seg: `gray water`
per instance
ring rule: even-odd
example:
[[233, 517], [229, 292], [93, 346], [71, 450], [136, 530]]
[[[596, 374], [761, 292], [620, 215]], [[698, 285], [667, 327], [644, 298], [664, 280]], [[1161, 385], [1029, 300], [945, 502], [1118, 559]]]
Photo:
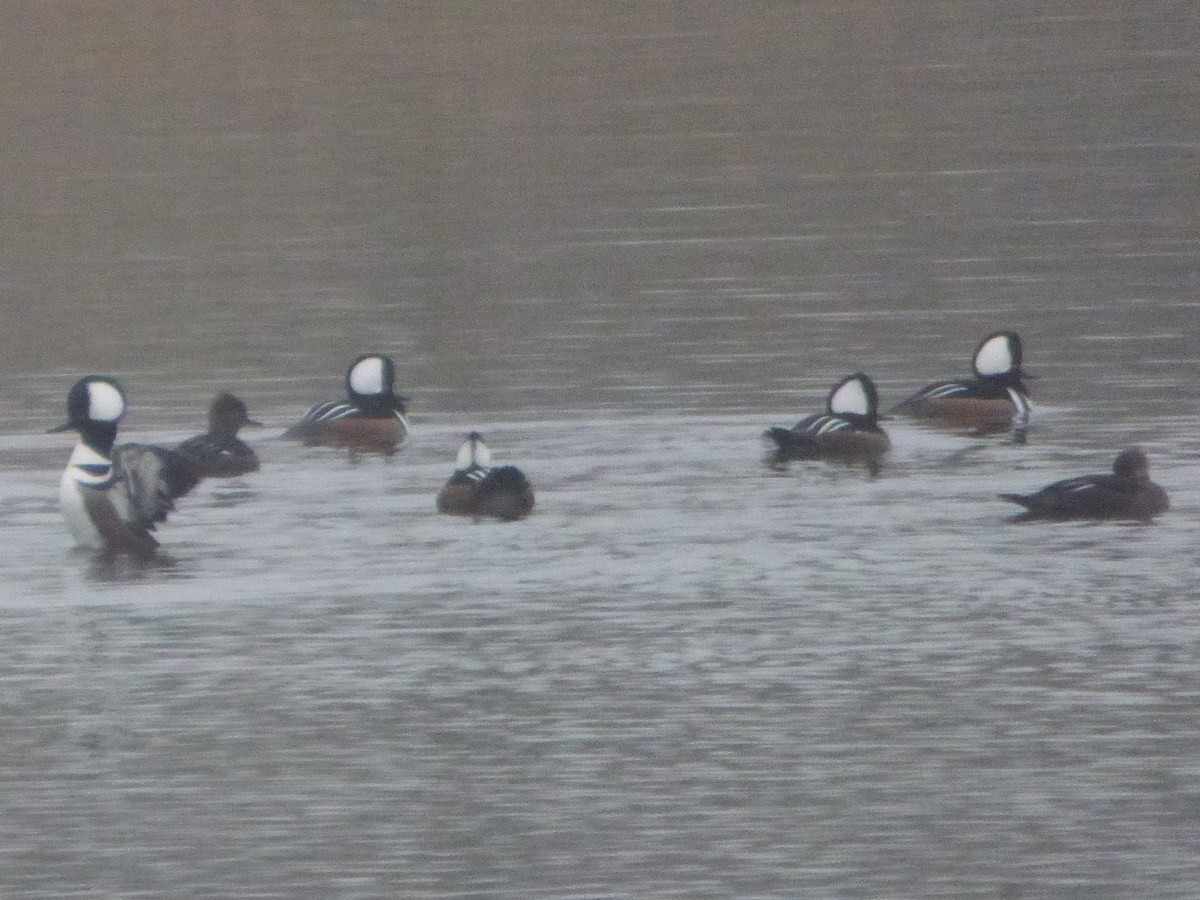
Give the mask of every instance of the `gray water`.
[[[1192, 3], [693, 3], [161, 4], [134, 2], [0, 7], [0, 204], [0, 342], [0, 895], [6, 897], [1194, 897], [1200, 889], [1200, 712], [1197, 488], [1200, 19]], [[160, 531], [164, 551], [149, 565], [74, 552], [55, 504], [70, 439], [43, 433], [63, 418], [65, 390], [86, 371], [118, 375], [132, 397], [125, 437], [170, 443], [198, 431], [211, 393], [232, 388], [269, 427], [250, 435], [264, 468], [248, 478], [202, 485]], [[937, 432], [889, 419], [894, 450], [878, 476], [827, 464], [763, 465], [762, 430], [820, 409], [829, 386], [856, 368], [873, 374], [887, 406], [934, 378], [966, 374], [976, 341], [1001, 326], [1024, 336], [1037, 406], [1025, 441]], [[413, 416], [410, 442], [391, 460], [299, 447], [278, 437], [311, 403], [338, 397], [347, 362], [368, 348], [393, 354]], [[996, 494], [1108, 468], [1117, 450], [1141, 444], [1174, 506], [1154, 524], [1012, 525]], [[474, 427], [533, 480], [539, 507], [524, 523], [476, 523], [438, 516], [432, 506], [464, 432]]]

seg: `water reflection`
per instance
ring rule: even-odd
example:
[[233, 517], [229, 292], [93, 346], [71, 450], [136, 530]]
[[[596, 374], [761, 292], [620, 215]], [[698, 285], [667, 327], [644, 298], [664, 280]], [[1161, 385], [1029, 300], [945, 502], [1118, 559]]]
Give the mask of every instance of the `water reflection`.
[[168, 550], [161, 550], [148, 557], [106, 552], [98, 553], [78, 549], [73, 555], [80, 564], [87, 580], [106, 585], [128, 585], [151, 579], [156, 583], [161, 583], [163, 576], [187, 577], [186, 572]]

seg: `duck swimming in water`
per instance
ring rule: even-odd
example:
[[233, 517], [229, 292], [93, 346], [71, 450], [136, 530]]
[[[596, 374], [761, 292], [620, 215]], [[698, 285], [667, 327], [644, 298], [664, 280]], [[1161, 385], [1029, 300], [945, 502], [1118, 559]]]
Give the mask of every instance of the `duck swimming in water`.
[[972, 360], [974, 378], [936, 382], [926, 386], [899, 404], [895, 409], [896, 413], [957, 427], [996, 430], [1026, 423], [1032, 407], [1024, 381], [1029, 376], [1022, 370], [1022, 343], [1015, 331], [998, 331], [986, 336], [977, 347]]
[[768, 461], [775, 464], [790, 460], [828, 459], [851, 463], [864, 463], [875, 470], [890, 447], [889, 437], [878, 425], [878, 396], [874, 383], [866, 374], [859, 372], [848, 376], [836, 384], [828, 395], [825, 413], [809, 415], [791, 428], [772, 427], [763, 434], [773, 447]]
[[436, 505], [440, 513], [481, 517], [493, 517], [508, 521], [520, 519], [530, 514], [534, 505], [533, 489], [525, 475], [513, 465], [491, 468], [491, 455], [480, 434], [473, 431], [468, 436], [458, 451], [454, 473], [438, 493]]
[[1014, 517], [1014, 521], [1087, 519], [1115, 519], [1149, 521], [1169, 508], [1169, 500], [1165, 490], [1150, 480], [1148, 459], [1140, 448], [1131, 448], [1120, 453], [1115, 459], [1112, 474], [1089, 475], [1057, 481], [1032, 494], [1006, 493], [999, 495], [1002, 499], [1021, 505], [1026, 510]]
[[177, 446], [177, 451], [191, 458], [194, 469], [200, 476], [210, 478], [234, 477], [256, 471], [261, 467], [254, 451], [237, 437], [241, 427], [248, 426], [261, 427], [261, 423], [249, 418], [247, 407], [244, 402], [232, 394], [224, 392], [218, 394], [211, 403], [209, 414], [209, 428], [207, 433], [190, 438]]
[[303, 441], [304, 445], [342, 447], [352, 450], [393, 454], [404, 440], [409, 430], [404, 397], [394, 394], [395, 368], [391, 358], [378, 354], [365, 354], [354, 361], [346, 375], [347, 399], [319, 404], [311, 408], [301, 421], [289, 428], [284, 434], [285, 438]]
[[66, 423], [49, 430], [56, 432], [75, 430], [80, 437], [60, 481], [60, 504], [67, 526], [82, 548], [149, 556], [159, 545], [152, 533], [175, 507], [175, 500], [187, 494], [200, 480], [188, 456], [164, 447], [131, 443], [114, 448], [118, 424], [127, 409], [126, 392], [116, 380], [106, 376], [88, 376], [79, 380], [68, 393], [68, 417]]

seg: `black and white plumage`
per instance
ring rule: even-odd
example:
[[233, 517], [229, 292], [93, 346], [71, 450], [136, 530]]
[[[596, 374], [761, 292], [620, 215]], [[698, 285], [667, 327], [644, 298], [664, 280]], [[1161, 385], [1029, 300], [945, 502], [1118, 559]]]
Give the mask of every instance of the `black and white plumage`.
[[1022, 506], [1026, 510], [1014, 517], [1014, 521], [1088, 519], [1118, 519], [1148, 521], [1169, 509], [1169, 500], [1165, 489], [1150, 480], [1148, 459], [1140, 448], [1129, 448], [1115, 458], [1112, 474], [1080, 476], [1055, 482], [1031, 494], [1004, 493], [999, 497]]
[[438, 511], [446, 514], [493, 517], [508, 521], [520, 519], [530, 514], [535, 503], [532, 486], [522, 471], [513, 465], [491, 468], [491, 455], [479, 432], [470, 432], [458, 452], [455, 471], [439, 492], [436, 503]]
[[222, 392], [215, 397], [209, 409], [209, 430], [204, 434], [195, 436], [179, 444], [176, 449], [191, 459], [195, 471], [202, 477], [234, 477], [256, 471], [261, 467], [254, 451], [237, 436], [243, 426], [262, 426], [249, 417], [245, 403], [230, 393]]
[[283, 437], [300, 441], [309, 446], [331, 446], [390, 454], [404, 441], [409, 429], [404, 398], [394, 393], [395, 368], [391, 358], [378, 354], [365, 354], [354, 361], [346, 375], [347, 400], [324, 402], [312, 407], [301, 420], [286, 431]]
[[955, 426], [994, 429], [1027, 423], [1032, 407], [1024, 380], [1029, 377], [1022, 369], [1023, 350], [1019, 335], [1012, 331], [999, 331], [988, 335], [981, 341], [972, 358], [974, 378], [931, 383], [896, 406], [896, 412], [918, 418], [936, 421]]
[[776, 464], [789, 460], [826, 459], [864, 463], [873, 468], [877, 467], [881, 458], [890, 449], [890, 440], [878, 424], [878, 395], [873, 381], [865, 373], [857, 372], [839, 381], [828, 394], [825, 413], [807, 416], [791, 428], [771, 427], [763, 435], [772, 445], [771, 463]]
[[90, 376], [80, 379], [68, 393], [68, 421], [51, 431], [76, 430], [80, 437], [60, 481], [60, 503], [67, 525], [81, 548], [147, 555], [159, 545], [151, 533], [175, 507], [175, 500], [189, 492], [199, 480], [188, 457], [168, 448], [138, 444], [126, 444], [113, 450], [119, 421], [127, 407], [125, 392], [116, 380], [103, 376]]

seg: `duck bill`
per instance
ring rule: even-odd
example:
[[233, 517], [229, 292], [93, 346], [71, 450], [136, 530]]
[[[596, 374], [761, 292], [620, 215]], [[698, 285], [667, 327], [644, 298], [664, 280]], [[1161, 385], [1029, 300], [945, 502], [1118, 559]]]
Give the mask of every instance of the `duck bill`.
[[73, 429], [73, 425], [69, 422], [64, 423], [47, 429], [47, 433], [61, 433], [69, 431]]

